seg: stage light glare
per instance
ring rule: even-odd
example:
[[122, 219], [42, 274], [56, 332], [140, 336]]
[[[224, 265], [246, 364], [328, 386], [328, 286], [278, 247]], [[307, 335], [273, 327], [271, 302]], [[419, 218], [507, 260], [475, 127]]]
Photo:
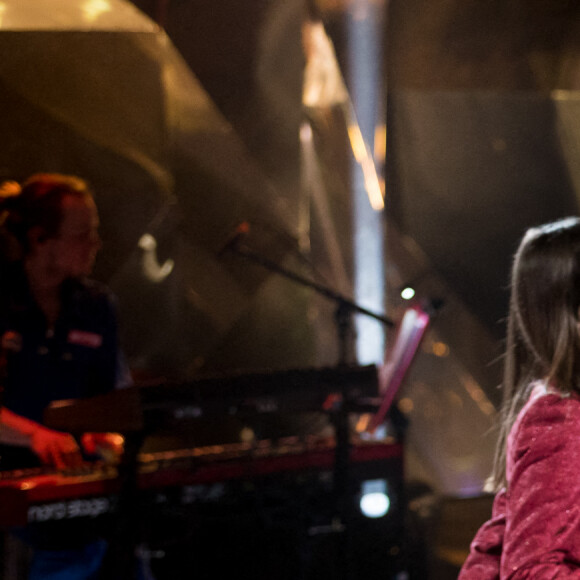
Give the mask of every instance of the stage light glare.
[[405, 300], [411, 300], [415, 295], [415, 290], [411, 287], [405, 287], [401, 292], [401, 297]]
[[364, 516], [371, 518], [379, 518], [387, 514], [390, 507], [390, 501], [387, 495], [383, 493], [372, 493], [362, 496], [360, 503], [360, 509]]
[[112, 7], [109, 0], [86, 0], [82, 7], [85, 17], [88, 22], [93, 22], [99, 18], [103, 14], [111, 11]]
[[311, 125], [308, 123], [304, 123], [301, 125], [300, 132], [300, 141], [303, 143], [311, 143], [313, 138], [313, 134]]
[[363, 515], [369, 518], [380, 518], [387, 514], [390, 508], [390, 499], [387, 493], [385, 480], [372, 480], [363, 482], [360, 502], [360, 508]]

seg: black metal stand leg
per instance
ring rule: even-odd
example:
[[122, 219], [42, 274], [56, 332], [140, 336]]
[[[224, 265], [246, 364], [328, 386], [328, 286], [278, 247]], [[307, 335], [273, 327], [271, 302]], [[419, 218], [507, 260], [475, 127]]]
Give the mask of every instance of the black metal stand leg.
[[137, 573], [136, 550], [138, 544], [139, 520], [139, 498], [137, 481], [138, 473], [138, 453], [141, 448], [144, 438], [143, 432], [126, 436], [123, 459], [119, 467], [119, 479], [121, 483], [115, 527], [113, 531], [110, 544], [101, 575], [102, 580], [137, 580]]

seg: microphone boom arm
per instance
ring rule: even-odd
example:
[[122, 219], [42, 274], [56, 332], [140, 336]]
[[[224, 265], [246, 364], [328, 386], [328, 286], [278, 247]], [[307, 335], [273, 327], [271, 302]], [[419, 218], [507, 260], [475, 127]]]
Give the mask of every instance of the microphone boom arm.
[[393, 321], [383, 315], [371, 311], [359, 305], [337, 292], [325, 286], [319, 284], [283, 267], [276, 263], [242, 245], [238, 244], [230, 247], [230, 250], [240, 256], [249, 260], [304, 286], [312, 289], [324, 296], [334, 301], [344, 310], [363, 314], [379, 321], [390, 327], [394, 326]]

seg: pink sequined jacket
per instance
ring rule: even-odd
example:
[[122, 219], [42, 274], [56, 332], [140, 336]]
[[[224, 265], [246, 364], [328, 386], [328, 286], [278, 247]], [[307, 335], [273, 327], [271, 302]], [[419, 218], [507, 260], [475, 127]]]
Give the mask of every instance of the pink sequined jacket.
[[574, 395], [566, 397], [547, 391], [544, 385], [537, 385], [529, 400], [519, 415], [509, 435], [506, 464], [508, 488], [496, 494], [491, 519], [480, 528], [471, 545], [470, 553], [457, 580], [533, 580], [580, 579], [580, 397]]

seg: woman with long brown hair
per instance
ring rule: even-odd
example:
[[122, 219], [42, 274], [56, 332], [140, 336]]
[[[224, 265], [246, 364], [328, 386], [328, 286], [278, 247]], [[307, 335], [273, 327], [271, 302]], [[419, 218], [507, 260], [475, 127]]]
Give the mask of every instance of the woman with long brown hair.
[[504, 396], [501, 431], [492, 481], [496, 493], [492, 518], [481, 527], [472, 543], [470, 553], [459, 575], [459, 580], [580, 578], [580, 219], [573, 217], [529, 229], [522, 240], [513, 263], [503, 386]]

